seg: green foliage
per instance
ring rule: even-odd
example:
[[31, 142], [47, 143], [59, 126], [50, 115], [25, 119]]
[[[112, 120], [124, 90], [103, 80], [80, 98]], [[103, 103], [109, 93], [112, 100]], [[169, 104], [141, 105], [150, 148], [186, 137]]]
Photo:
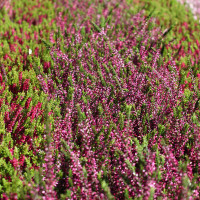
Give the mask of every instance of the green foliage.
[[107, 197], [109, 200], [113, 200], [114, 198], [114, 196], [110, 193], [110, 189], [107, 183], [105, 183], [107, 182], [103, 180], [101, 183], [101, 186], [105, 193], [106, 193]]
[[[140, 160], [142, 165], [146, 162], [145, 161], [144, 153], [147, 153], [148, 151], [148, 145], [147, 136], [144, 136], [143, 138], [143, 142], [144, 143], [140, 144], [138, 139], [136, 138], [134, 138], [134, 141], [135, 143], [138, 156], [138, 157]], [[140, 167], [142, 168], [142, 166]]]
[[[41, 167], [44, 162], [45, 153], [44, 149], [53, 140], [56, 127], [55, 121], [62, 118], [67, 105], [60, 106], [62, 100], [58, 97], [49, 99], [40, 86], [38, 75], [42, 75], [46, 84], [54, 66], [54, 62], [49, 54], [52, 47], [58, 47], [59, 41], [61, 51], [66, 51], [71, 60], [73, 55], [78, 55], [79, 51], [90, 39], [91, 32], [101, 32], [107, 25], [111, 26], [106, 36], [124, 42], [126, 37], [116, 38], [117, 33], [128, 28], [126, 23], [112, 27], [115, 22], [114, 14], [117, 7], [122, 5], [110, 6], [109, 2], [96, 5], [99, 18], [92, 16], [91, 21], [92, 30], [90, 33], [84, 25], [80, 31], [83, 38], [82, 42], [77, 44], [73, 47], [64, 45], [64, 37], [74, 43], [76, 38], [73, 33], [67, 33], [69, 24], [77, 31], [88, 18], [77, 23], [77, 19], [85, 13], [79, 7], [73, 15], [69, 8], [57, 6], [61, 3], [56, 2], [57, 7], [55, 10], [53, 1], [44, 0], [27, 2], [24, 0], [12, 2], [15, 17], [9, 16], [4, 8], [0, 13], [0, 29], [2, 46], [0, 45], [1, 64], [6, 67], [3, 76], [3, 83], [0, 87], [0, 98], [1, 102], [0, 117], [0, 195], [5, 194], [17, 193], [19, 199], [25, 198], [25, 194], [30, 193], [32, 188], [45, 187], [45, 183], [42, 179]], [[105, 120], [106, 124], [98, 124], [99, 127], [92, 125], [92, 133], [95, 137], [91, 139], [92, 151], [97, 151], [103, 141], [107, 152], [120, 160], [124, 153], [121, 147], [116, 147], [117, 137], [113, 139], [111, 135], [117, 131], [122, 132], [123, 138], [133, 125], [130, 121], [140, 120], [143, 130], [139, 131], [140, 140], [134, 135], [132, 139], [133, 151], [137, 151], [138, 161], [132, 164], [128, 158], [124, 161], [129, 170], [136, 176], [136, 170], [140, 175], [146, 164], [146, 160], [151, 154], [153, 149], [157, 155], [155, 159], [157, 170], [148, 174], [160, 182], [165, 174], [164, 168], [165, 158], [156, 144], [151, 150], [150, 140], [155, 136], [167, 143], [165, 136], [169, 126], [160, 122], [150, 132], [148, 128], [152, 115], [147, 112], [149, 108], [146, 103], [142, 103], [141, 109], [137, 109], [138, 103], [128, 105], [125, 98], [118, 99], [118, 93], [129, 93], [129, 89], [125, 89], [121, 86], [134, 75], [127, 64], [133, 61], [131, 56], [125, 59], [125, 67], [120, 69], [120, 75], [112, 62], [101, 65], [96, 57], [92, 56], [91, 62], [87, 63], [91, 72], [97, 72], [97, 77], [85, 69], [80, 60], [75, 63], [63, 63], [69, 67], [69, 73], [79, 66], [79, 70], [76, 76], [77, 82], [87, 86], [90, 80], [93, 84], [87, 87], [92, 88], [97, 82], [111, 90], [106, 102], [96, 103], [95, 112], [101, 120]], [[193, 66], [187, 56], [179, 56], [182, 49], [186, 51], [191, 50], [193, 54], [199, 48], [194, 41], [199, 35], [191, 12], [187, 13], [182, 5], [175, 0], [151, 0], [153, 1], [143, 0], [136, 4], [131, 0], [127, 0], [129, 6], [123, 16], [128, 21], [133, 14], [137, 14], [139, 10], [145, 9], [146, 23], [152, 16], [157, 18], [160, 24], [152, 23], [147, 24], [149, 32], [156, 26], [161, 26], [163, 32], [156, 47], [161, 48], [161, 55], [167, 62], [171, 55], [175, 55], [177, 67], [185, 62], [187, 69], [180, 69], [181, 76], [179, 86], [184, 85], [185, 81], [192, 82], [192, 77], [187, 78], [188, 69], [191, 67], [196, 77], [198, 73], [198, 65]], [[83, 89], [81, 99], [74, 99], [76, 86], [73, 82], [72, 76], [69, 74], [66, 80], [56, 79], [53, 84], [54, 90], [59, 90], [59, 84], [63, 84], [67, 79], [68, 84], [66, 88], [67, 95], [66, 102], [74, 101], [72, 117], [77, 118], [78, 123], [86, 123], [86, 114], [81, 105], [90, 106], [91, 98]], [[111, 192], [110, 180], [115, 169], [108, 163], [114, 161], [99, 153], [97, 162], [106, 164], [101, 166], [103, 173], [99, 171], [97, 175], [102, 190], [106, 195], [108, 199], [116, 199]], [[71, 187], [75, 187], [72, 170], [69, 166], [71, 159], [71, 147], [63, 140], [55, 152], [56, 163], [60, 158], [59, 152], [63, 156], [67, 164], [66, 169], [56, 172], [56, 177], [63, 181], [67, 175], [66, 183]], [[183, 102], [177, 102], [177, 106], [173, 108], [174, 118], [180, 119], [195, 94], [187, 87], [184, 91]], [[57, 25], [56, 16], [61, 10], [67, 19], [65, 36]], [[80, 160], [85, 180], [89, 178], [90, 173], [87, 169], [89, 159], [81, 155]], [[199, 94], [193, 114], [189, 117], [194, 124], [200, 127], [198, 112]], [[113, 120], [106, 116], [104, 103], [111, 109], [121, 105], [120, 113], [112, 113]], [[190, 177], [184, 176], [183, 185], [190, 195], [195, 184], [191, 185]], [[70, 188], [66, 189], [59, 194], [61, 199], [69, 199], [73, 196]], [[139, 72], [143, 74], [153, 71], [151, 65], [145, 65], [141, 63]], [[138, 37], [137, 45], [131, 48], [138, 57], [143, 37]], [[73, 139], [83, 139], [77, 135], [78, 129], [72, 131], [77, 123], [72, 118], [71, 130]], [[155, 89], [149, 83], [142, 94], [151, 96]], [[192, 131], [188, 121], [180, 133], [185, 136]], [[12, 131], [7, 132], [6, 113], [10, 116], [9, 123], [13, 122]], [[186, 143], [185, 148], [190, 150], [194, 141], [193, 135]], [[79, 145], [74, 143], [73, 150], [78, 151], [82, 154], [85, 150]], [[20, 105], [23, 109], [19, 114], [18, 118], [14, 120], [15, 113], [17, 112], [16, 105]], [[124, 199], [132, 199], [127, 188], [123, 191]], [[130, 180], [124, 175], [120, 174], [125, 184], [130, 186]], [[21, 167], [12, 161], [19, 162], [22, 155], [26, 157]], [[154, 199], [155, 188], [151, 186], [149, 199]], [[49, 43], [51, 31], [57, 43], [53, 44]], [[179, 49], [173, 49], [184, 36], [186, 40], [182, 42]], [[111, 75], [114, 82], [111, 84], [106, 81], [106, 75]], [[106, 57], [104, 49], [96, 53], [102, 58]], [[102, 11], [107, 6], [108, 12], [107, 16], [102, 16]], [[25, 81], [29, 79], [27, 91], [23, 89]], [[77, 188], [77, 196], [81, 198], [81, 186]], [[51, 68], [45, 69], [45, 62], [51, 62]], [[181, 27], [184, 21], [188, 22], [189, 28]], [[110, 54], [114, 54], [113, 49], [114, 45], [110, 43]], [[46, 18], [39, 22], [39, 16], [44, 14]], [[11, 50], [10, 44], [16, 44], [15, 51]], [[154, 54], [149, 53], [149, 62], [153, 59]], [[122, 54], [128, 49], [122, 48], [118, 53]], [[160, 58], [157, 63], [161, 68], [163, 63]], [[65, 70], [59, 65], [61, 76]], [[180, 160], [180, 166], [184, 166], [185, 161]], [[160, 82], [156, 78], [156, 84], [159, 88]], [[35, 21], [29, 24], [28, 17]], [[83, 80], [80, 74], [90, 79]], [[34, 52], [28, 55], [29, 48]], [[22, 71], [22, 80], [18, 79]], [[182, 171], [187, 171], [185, 164]], [[136, 33], [136, 25], [132, 31]], [[31, 98], [30, 105], [26, 102]], [[95, 1], [89, 1], [88, 6]], [[152, 46], [151, 51], [157, 51]], [[172, 48], [167, 49], [168, 43]], [[31, 189], [27, 184], [31, 182]], [[68, 3], [73, 5], [73, 0]], [[168, 71], [173, 71], [171, 66]], [[162, 192], [167, 194], [167, 189]], [[140, 3], [144, 3], [143, 9]], [[152, 103], [156, 100], [152, 97]], [[47, 135], [46, 141], [43, 135]], [[9, 55], [12, 59], [6, 58]], [[194, 33], [189, 33], [194, 29]], [[147, 81], [151, 81], [147, 76]], [[96, 94], [95, 99], [99, 98]], [[165, 115], [164, 120], [168, 119]], [[41, 108], [37, 105], [41, 104]]]

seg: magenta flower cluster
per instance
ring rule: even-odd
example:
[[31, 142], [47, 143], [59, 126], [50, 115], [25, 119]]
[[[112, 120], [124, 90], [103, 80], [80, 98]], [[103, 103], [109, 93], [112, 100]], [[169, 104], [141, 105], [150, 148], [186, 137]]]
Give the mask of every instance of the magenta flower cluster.
[[59, 171], [62, 171], [62, 177], [58, 180], [56, 188], [63, 195], [72, 199], [127, 199], [131, 198], [152, 199], [186, 199], [198, 198], [199, 194], [199, 151], [200, 143], [197, 104], [199, 100], [195, 78], [193, 78], [189, 88], [184, 87], [184, 80], [174, 58], [169, 56], [167, 62], [162, 55], [162, 40], [166, 33], [154, 27], [155, 18], [148, 18], [141, 12], [128, 18], [128, 13], [122, 12], [125, 3], [114, 6], [112, 19], [109, 19], [109, 9], [113, 2], [105, 3], [101, 11], [103, 16], [98, 15], [95, 22], [88, 20], [81, 22], [81, 15], [75, 16], [76, 10], [84, 10], [84, 14], [90, 17], [95, 15], [97, 11], [93, 4], [91, 5], [86, 1], [79, 2], [75, 1], [71, 7], [67, 3], [66, 8], [70, 9], [70, 14], [77, 23], [77, 27], [67, 22], [69, 16], [63, 16], [61, 12], [56, 24], [60, 27], [60, 32], [66, 36], [64, 42], [58, 39], [50, 53], [55, 65], [46, 77], [38, 76], [43, 89], [50, 99], [60, 99], [61, 116], [55, 119], [55, 128], [52, 134], [54, 146], [59, 153], [55, 166], [59, 163]]
[[[63, 0], [13, 1], [0, 1], [0, 23], [6, 25], [2, 27], [0, 50], [2, 57], [0, 65], [0, 198], [5, 199], [96, 199], [200, 199], [200, 139], [199, 135], [200, 127], [199, 121], [200, 117], [199, 106], [200, 102], [200, 72], [198, 68], [200, 56], [200, 44], [197, 35], [199, 27], [195, 24], [190, 25], [187, 20], [177, 25], [164, 29], [159, 24], [163, 24], [152, 12], [146, 12], [151, 6], [151, 1], [141, 9], [138, 2], [125, 0], [77, 0], [69, 1]], [[175, 1], [167, 3], [160, 1], [161, 5], [168, 4], [173, 11]], [[193, 25], [194, 30], [188, 33]]]

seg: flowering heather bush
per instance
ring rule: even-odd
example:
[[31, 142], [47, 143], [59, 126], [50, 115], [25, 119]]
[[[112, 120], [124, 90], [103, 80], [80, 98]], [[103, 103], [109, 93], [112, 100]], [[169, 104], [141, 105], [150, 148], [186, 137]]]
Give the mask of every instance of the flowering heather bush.
[[0, 9], [4, 9], [2, 8], [5, 7], [7, 11], [10, 7], [10, 0], [1, 0], [0, 3]]
[[[170, 44], [171, 37], [176, 36], [178, 27], [163, 29], [159, 26], [159, 18], [151, 17], [154, 13], [147, 13], [151, 6], [140, 10], [138, 5], [133, 7], [130, 1], [75, 1], [48, 1], [34, 1], [27, 5], [24, 1], [11, 3], [13, 13], [1, 15], [0, 22], [7, 24], [1, 28], [2, 43], [0, 51], [2, 55], [0, 81], [1, 86], [0, 107], [1, 111], [0, 118], [1, 129], [0, 140], [0, 193], [2, 199], [184, 199], [198, 199], [200, 195], [199, 174], [200, 153], [199, 122], [199, 98], [200, 100], [198, 67], [199, 51], [191, 51], [192, 45], [182, 40], [188, 27], [185, 23], [185, 30], [180, 31], [176, 42]], [[183, 42], [188, 48], [180, 48]], [[199, 45], [196, 37], [192, 41]], [[27, 9], [22, 10], [22, 6]]]
[[[49, 10], [54, 10], [54, 6], [48, 1], [31, 1], [27, 7], [25, 1], [10, 2], [14, 12], [11, 15], [4, 10], [0, 11], [0, 29], [1, 39], [0, 52], [1, 56], [0, 65], [0, 117], [0, 170], [0, 193], [2, 198], [3, 193], [12, 199], [12, 195], [19, 199], [26, 198], [32, 186], [28, 184], [37, 172], [39, 167], [42, 166], [43, 159], [45, 155], [45, 143], [44, 139], [45, 121], [44, 117], [45, 103], [47, 100], [47, 96], [44, 92], [40, 90], [40, 86], [36, 76], [40, 67], [42, 71], [44, 66], [51, 66], [51, 62], [50, 55], [44, 53], [44, 47], [40, 38], [49, 39], [49, 34], [54, 28], [49, 26], [53, 17], [57, 14]], [[29, 49], [32, 49], [32, 54], [29, 54]], [[52, 105], [56, 105], [56, 101]], [[23, 6], [25, 9], [21, 9]]]
[[[198, 163], [199, 141], [198, 135], [199, 131], [198, 112], [195, 112], [198, 99], [195, 80], [190, 89], [183, 89], [184, 79], [180, 74], [172, 56], [167, 63], [161, 55], [161, 49], [158, 42], [163, 33], [157, 28], [152, 27], [154, 20], [146, 17], [139, 13], [131, 19], [133, 23], [127, 24], [125, 31], [124, 24], [119, 21], [117, 25], [110, 20], [110, 25], [94, 23], [92, 28], [90, 21], [85, 21], [77, 31], [70, 26], [67, 30], [67, 34], [64, 43], [58, 43], [56, 48], [51, 48], [51, 54], [55, 64], [53, 71], [47, 75], [46, 82], [40, 74], [38, 78], [41, 82], [42, 87], [49, 97], [55, 99], [60, 98], [61, 116], [57, 120], [53, 136], [55, 145], [60, 153], [60, 158], [62, 177], [58, 183], [56, 190], [65, 194], [73, 199], [81, 198], [86, 199], [111, 198], [123, 199], [131, 197], [144, 199], [153, 198], [181, 198], [198, 197], [199, 181]], [[61, 28], [64, 23], [60, 20]], [[122, 15], [120, 19], [127, 18]], [[114, 13], [118, 13], [117, 7]]]
[[[192, 73], [196, 78], [199, 73], [198, 63], [199, 57], [199, 39], [198, 35], [199, 31], [199, 23], [195, 20], [193, 15], [190, 10], [186, 10], [184, 6], [179, 3], [175, 0], [165, 1], [160, 1], [154, 0], [156, 1], [141, 0], [140, 3], [145, 6], [146, 11], [147, 15], [153, 11], [153, 16], [156, 16], [157, 19], [155, 25], [160, 27], [168, 27], [166, 30], [168, 34], [163, 42], [162, 53], [167, 60], [166, 55], [169, 53], [175, 58], [177, 66], [178, 66], [186, 76], [189, 74], [189, 69], [192, 69], [193, 73]], [[191, 82], [191, 78], [190, 75], [187, 79], [187, 84]], [[192, 3], [195, 1], [189, 1]]]
[[189, 7], [194, 15], [194, 17], [195, 19], [199, 18], [200, 10], [200, 2], [196, 0], [189, 1], [187, 0], [177, 0], [180, 2], [183, 4], [184, 4]]

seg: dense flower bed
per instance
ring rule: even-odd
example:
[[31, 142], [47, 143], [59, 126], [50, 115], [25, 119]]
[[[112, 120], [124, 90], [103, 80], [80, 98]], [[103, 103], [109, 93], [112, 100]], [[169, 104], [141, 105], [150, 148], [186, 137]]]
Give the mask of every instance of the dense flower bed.
[[[0, 97], [0, 194], [2, 199], [198, 199], [200, 190], [200, 167], [200, 143], [199, 80], [200, 76], [199, 65], [199, 24], [188, 11], [176, 1], [139, 1], [112, 1], [93, 0], [53, 1], [41, 0], [28, 2], [24, 1], [9, 1], [9, 10], [4, 8], [0, 11], [1, 56]], [[179, 16], [178, 12], [186, 14], [184, 19]], [[174, 17], [173, 24], [169, 15]]]

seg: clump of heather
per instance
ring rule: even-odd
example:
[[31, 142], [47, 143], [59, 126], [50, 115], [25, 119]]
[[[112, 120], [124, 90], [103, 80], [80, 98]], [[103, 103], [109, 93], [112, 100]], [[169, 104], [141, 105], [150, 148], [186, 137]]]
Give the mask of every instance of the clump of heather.
[[0, 3], [0, 8], [1, 10], [4, 6], [6, 9], [6, 10], [10, 8], [9, 4], [10, 6], [10, 0], [1, 0]]
[[[163, 22], [159, 21], [160, 17], [165, 16], [167, 10], [176, 11], [178, 3], [161, 1], [157, 4], [164, 7], [157, 19], [151, 7], [156, 1], [149, 2], [141, 9], [138, 3], [131, 6], [131, 1], [103, 1], [99, 0], [67, 1], [60, 0], [54, 1], [39, 0], [27, 2], [23, 1], [9, 1], [9, 9], [0, 11], [0, 33], [1, 37], [0, 52], [1, 56], [0, 72], [0, 194], [2, 199], [153, 199], [198, 199], [200, 190], [199, 164], [200, 160], [199, 153], [200, 148], [199, 127], [199, 73], [198, 67], [199, 49], [198, 27], [193, 20], [190, 25], [190, 15], [176, 24], [171, 24], [171, 19], [164, 18]], [[171, 12], [175, 23], [185, 11]]]
[[[167, 59], [162, 56], [162, 39], [166, 33], [153, 26], [155, 22], [154, 18], [146, 18], [142, 12], [129, 18], [125, 24], [126, 14], [123, 14], [115, 24], [115, 17], [104, 15], [100, 21], [91, 22], [86, 19], [81, 26], [76, 29], [72, 26], [66, 27], [64, 44], [59, 39], [50, 52], [55, 64], [54, 68], [45, 77], [38, 75], [42, 87], [50, 99], [59, 99], [61, 116], [56, 119], [53, 137], [54, 143], [60, 154], [59, 161], [62, 173], [56, 189], [58, 196], [76, 199], [82, 198], [89, 199], [118, 199], [139, 198], [143, 199], [156, 198], [197, 198], [199, 194], [199, 171], [198, 167], [199, 159], [198, 153], [199, 149], [199, 114], [198, 110], [199, 94], [197, 90], [197, 80], [193, 76], [190, 86], [185, 86], [185, 77], [179, 70], [173, 57], [169, 55]], [[115, 12], [119, 13], [120, 7], [115, 6]], [[105, 13], [106, 6], [104, 6], [101, 13]]]
[[[162, 54], [167, 61], [168, 59], [167, 53], [171, 54], [180, 70], [186, 78], [185, 83], [186, 86], [191, 85], [191, 78], [189, 70], [192, 70], [192, 74], [197, 77], [199, 73], [199, 56], [200, 58], [199, 49], [199, 39], [198, 35], [199, 31], [199, 24], [195, 19], [194, 21], [194, 16], [190, 9], [186, 9], [184, 5], [180, 4], [179, 1], [151, 1], [141, 0], [139, 2], [140, 6], [145, 6], [145, 15], [151, 15], [156, 17], [155, 27], [162, 27], [168, 35], [164, 34], [165, 37], [163, 41], [162, 48]], [[195, 1], [191, 1], [190, 4], [195, 4]]]
[[194, 15], [194, 18], [197, 19], [199, 18], [200, 12], [200, 5], [199, 1], [195, 0], [190, 1], [186, 0], [177, 0], [183, 4], [187, 5]]
[[[1, 38], [0, 47], [0, 52], [1, 56], [0, 63], [0, 148], [0, 164], [1, 168], [0, 177], [0, 199], [4, 196], [11, 199], [26, 199], [30, 195], [31, 189], [30, 183], [35, 182], [36, 189], [40, 183], [34, 180], [35, 175], [44, 162], [45, 154], [44, 126], [45, 121], [44, 116], [45, 103], [47, 100], [47, 95], [41, 89], [36, 75], [43, 72], [43, 64], [47, 70], [51, 63], [50, 55], [43, 53], [44, 46], [41, 40], [49, 38], [49, 33], [54, 29], [56, 24], [50, 27], [49, 24], [52, 19], [56, 17], [56, 13], [51, 11], [55, 9], [51, 1], [32, 1], [28, 3], [25, 1], [3, 1], [9, 3], [9, 9], [6, 10], [6, 4], [4, 5], [5, 9], [0, 9], [0, 34]], [[54, 108], [56, 103], [55, 101], [50, 105]]]

